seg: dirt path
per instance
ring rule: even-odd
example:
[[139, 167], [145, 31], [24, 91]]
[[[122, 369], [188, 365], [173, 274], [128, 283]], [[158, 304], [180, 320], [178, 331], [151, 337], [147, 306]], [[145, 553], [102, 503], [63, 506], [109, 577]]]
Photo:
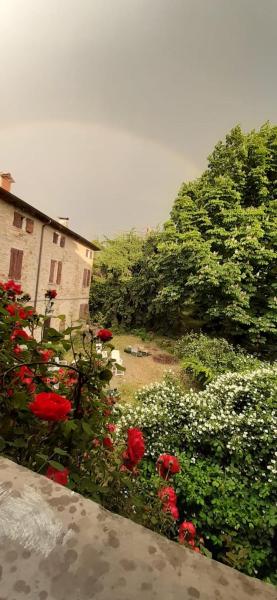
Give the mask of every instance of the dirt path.
[[[123, 376], [117, 376], [112, 378], [111, 387], [116, 387], [121, 393], [121, 402], [134, 402], [134, 393], [143, 386], [162, 380], [166, 371], [170, 370], [177, 374], [180, 373], [179, 361], [174, 361], [174, 357], [160, 348], [152, 341], [148, 342], [144, 342], [139, 338], [133, 335], [118, 335], [113, 338], [112, 342], [115, 348], [120, 351], [124, 366], [126, 370]], [[136, 357], [124, 352], [124, 349], [128, 346], [137, 347], [151, 353], [150, 357]], [[170, 363], [168, 365], [157, 361], [161, 358]]]

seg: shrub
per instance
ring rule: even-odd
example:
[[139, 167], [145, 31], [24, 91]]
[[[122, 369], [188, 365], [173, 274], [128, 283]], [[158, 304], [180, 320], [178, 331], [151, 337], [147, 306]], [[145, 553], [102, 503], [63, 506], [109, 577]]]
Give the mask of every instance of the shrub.
[[[140, 453], [129, 445], [135, 442], [130, 438], [126, 449], [127, 438], [116, 444], [113, 409], [115, 400], [110, 394], [107, 386], [112, 376], [111, 344], [106, 342], [112, 337], [110, 331], [93, 329], [83, 333], [79, 327], [68, 327], [62, 334], [53, 328], [43, 331], [45, 317], [52, 311], [56, 295], [55, 290], [48, 290], [45, 295], [45, 315], [37, 315], [29, 304], [29, 296], [23, 296], [20, 286], [11, 281], [0, 285], [0, 451], [5, 456], [64, 485], [85, 495], [108, 508], [164, 533], [172, 526], [172, 520], [162, 512], [159, 499], [155, 495], [150, 498], [139, 477], [133, 477], [133, 471], [141, 461], [144, 443], [140, 442]], [[68, 350], [71, 345], [75, 360], [73, 366], [57, 367], [56, 358]], [[100, 336], [108, 352], [108, 359], [103, 359], [96, 353], [96, 342]], [[79, 346], [77, 351], [72, 338], [77, 332], [81, 335], [77, 339]], [[128, 455], [132, 458], [124, 470]], [[155, 516], [155, 524], [150, 520]], [[141, 439], [138, 433], [136, 439]]]
[[172, 377], [167, 377], [164, 382], [143, 388], [137, 395], [137, 403], [134, 407], [120, 408], [119, 435], [131, 422], [143, 430], [146, 441], [148, 464], [145, 468], [151, 481], [154, 462], [159, 454], [167, 451], [178, 454], [182, 471], [176, 475], [176, 489], [180, 518], [192, 519], [206, 539], [208, 548], [214, 557], [231, 565], [250, 575], [254, 575], [274, 581], [273, 575], [275, 567], [273, 545], [276, 520], [276, 481], [277, 465], [275, 443], [277, 430], [276, 401], [277, 365], [271, 365], [244, 374], [228, 373], [217, 378], [203, 391], [185, 393]]
[[203, 385], [207, 384], [219, 375], [229, 371], [234, 372], [243, 372], [259, 368], [262, 364], [260, 360], [256, 357], [247, 353], [240, 347], [235, 347], [223, 338], [210, 337], [202, 333], [191, 332], [179, 339], [175, 346], [175, 354], [182, 359], [182, 365], [185, 371], [189, 374], [199, 383]]

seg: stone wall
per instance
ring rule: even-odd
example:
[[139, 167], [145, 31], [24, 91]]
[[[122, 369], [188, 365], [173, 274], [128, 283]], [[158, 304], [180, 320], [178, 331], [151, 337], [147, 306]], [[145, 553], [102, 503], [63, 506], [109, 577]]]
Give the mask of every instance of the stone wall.
[[[88, 303], [89, 287], [83, 287], [83, 275], [84, 269], [92, 269], [93, 257], [89, 256], [91, 251], [84, 245], [69, 235], [65, 235], [65, 247], [53, 243], [53, 235], [56, 229], [49, 225], [45, 225], [44, 230], [43, 248], [40, 273], [37, 308], [38, 312], [44, 312], [45, 305], [44, 296], [46, 290], [50, 288], [56, 289], [58, 294], [55, 304], [55, 315], [65, 314], [68, 324], [79, 319], [80, 305]], [[43, 223], [37, 219], [21, 210], [15, 209], [10, 205], [0, 198], [0, 232], [1, 236], [0, 253], [0, 280], [6, 280], [9, 274], [10, 254], [11, 247], [23, 251], [22, 276], [20, 282], [25, 292], [29, 294], [34, 302], [41, 234]], [[32, 218], [34, 222], [34, 228], [32, 233], [27, 233], [24, 224], [22, 230], [13, 225], [14, 210], [26, 217]], [[49, 283], [50, 267], [51, 260], [62, 261], [62, 270], [61, 283], [57, 285], [57, 263], [56, 266], [55, 279], [53, 283]], [[53, 319], [53, 326], [58, 327], [59, 323]], [[87, 250], [89, 250], [89, 255], [86, 257]]]
[[198, 555], [128, 520], [108, 512], [93, 502], [7, 460], [0, 457], [0, 600], [127, 600], [276, 600], [275, 588], [244, 575], [217, 562]]

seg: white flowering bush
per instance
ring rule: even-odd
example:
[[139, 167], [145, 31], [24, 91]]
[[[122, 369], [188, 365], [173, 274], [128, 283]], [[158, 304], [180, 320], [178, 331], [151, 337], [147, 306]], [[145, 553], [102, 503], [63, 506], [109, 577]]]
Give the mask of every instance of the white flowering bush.
[[199, 392], [191, 391], [186, 394], [173, 378], [167, 377], [164, 382], [145, 387], [136, 394], [137, 404], [133, 407], [121, 407], [121, 417], [119, 423], [119, 431], [133, 424], [142, 428], [147, 439], [147, 453], [153, 458], [165, 451], [172, 452], [185, 451], [197, 456], [216, 456], [222, 462], [236, 464], [247, 471], [251, 470], [255, 475], [262, 474], [274, 478], [276, 471], [275, 444], [277, 429], [276, 398], [277, 381], [277, 364], [245, 373], [226, 373], [209, 384], [205, 390]]
[[137, 404], [133, 406], [121, 406], [118, 427], [119, 437], [132, 424], [143, 430], [148, 458], [144, 463], [145, 487], [150, 489], [156, 461], [159, 455], [165, 452], [177, 455], [182, 468], [176, 476], [175, 482], [180, 518], [188, 521], [192, 520], [204, 538], [206, 547], [214, 558], [253, 576], [257, 576], [272, 583], [276, 583], [277, 561], [274, 549], [277, 519], [276, 512], [276, 445], [277, 421], [276, 416], [277, 365], [266, 366], [246, 373], [229, 373], [222, 375], [209, 384], [204, 391], [186, 393], [172, 377], [166, 377], [164, 382], [145, 387], [137, 393]]

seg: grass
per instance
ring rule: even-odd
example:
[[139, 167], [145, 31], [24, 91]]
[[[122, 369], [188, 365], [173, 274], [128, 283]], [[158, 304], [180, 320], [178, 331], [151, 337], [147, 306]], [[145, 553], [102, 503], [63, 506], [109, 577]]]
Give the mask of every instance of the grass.
[[[125, 403], [135, 403], [135, 392], [145, 385], [157, 382], [162, 381], [166, 372], [170, 371], [174, 373], [181, 383], [186, 389], [191, 387], [190, 379], [182, 374], [181, 365], [180, 361], [172, 355], [173, 340], [152, 335], [142, 341], [141, 336], [125, 333], [119, 333], [114, 335], [112, 342], [115, 349], [119, 350], [125, 367], [124, 375], [120, 376], [114, 376], [110, 383], [110, 388], [116, 388], [120, 393], [120, 402]], [[152, 356], [144, 357], [136, 357], [124, 352], [124, 350], [127, 346], [138, 347], [150, 353]], [[77, 337], [74, 344], [76, 351], [82, 351], [82, 346], [81, 341]], [[68, 362], [72, 362], [72, 351], [70, 350], [65, 357]]]
[[[153, 339], [142, 341], [139, 336], [127, 334], [119, 334], [114, 336], [112, 344], [120, 351], [124, 366], [126, 370], [123, 376], [117, 376], [112, 378], [111, 387], [117, 388], [121, 395], [121, 402], [133, 403], [135, 392], [140, 388], [155, 382], [161, 381], [168, 370], [172, 371], [177, 377], [181, 377], [181, 369], [179, 361], [173, 359], [172, 355], [161, 349], [160, 344]], [[136, 357], [123, 352], [126, 346], [138, 347], [151, 353], [151, 356], [145, 357]], [[166, 361], [169, 360], [171, 364], [164, 364], [161, 362], [157, 362], [157, 359]]]

